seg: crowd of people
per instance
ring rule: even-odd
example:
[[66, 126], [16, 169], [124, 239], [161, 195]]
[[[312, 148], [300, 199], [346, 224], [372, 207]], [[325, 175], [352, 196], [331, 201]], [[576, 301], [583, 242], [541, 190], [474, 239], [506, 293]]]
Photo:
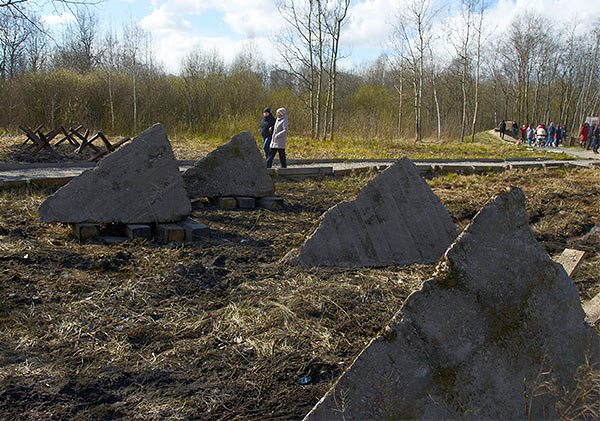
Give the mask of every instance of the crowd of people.
[[[515, 139], [517, 144], [526, 144], [533, 147], [557, 147], [568, 140], [568, 134], [566, 126], [552, 122], [546, 127], [542, 122], [534, 128], [534, 124], [525, 124], [519, 128], [517, 123], [513, 122], [511, 128], [511, 135]], [[591, 127], [588, 122], [584, 122], [579, 130], [580, 146], [597, 154], [600, 146], [600, 126], [593, 122]], [[507, 130], [506, 120], [502, 120], [499, 127], [500, 131], [500, 136], [503, 140]]]

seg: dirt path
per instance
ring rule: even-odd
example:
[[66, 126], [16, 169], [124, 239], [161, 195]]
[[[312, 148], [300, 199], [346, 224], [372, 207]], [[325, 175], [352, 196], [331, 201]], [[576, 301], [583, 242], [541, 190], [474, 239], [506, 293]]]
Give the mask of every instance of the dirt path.
[[[583, 149], [579, 147], [574, 147], [561, 145], [557, 148], [551, 147], [542, 148], [550, 152], [559, 153], [564, 153], [584, 159], [592, 160], [596, 160], [600, 159], [600, 154], [596, 154], [592, 151]], [[507, 134], [503, 140], [500, 136], [499, 133], [493, 130], [488, 131], [488, 133], [494, 136], [498, 139], [506, 143], [517, 144], [513, 137]]]

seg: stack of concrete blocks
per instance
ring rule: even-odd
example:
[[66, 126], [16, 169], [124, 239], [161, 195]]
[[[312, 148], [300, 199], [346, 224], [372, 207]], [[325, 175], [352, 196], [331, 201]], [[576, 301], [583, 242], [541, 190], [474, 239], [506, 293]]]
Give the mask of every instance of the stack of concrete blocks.
[[222, 209], [254, 209], [256, 206], [272, 210], [283, 208], [282, 198], [274, 197], [275, 187], [273, 180], [267, 171], [266, 164], [251, 133], [246, 131], [232, 137], [229, 142], [219, 147], [197, 162], [183, 174], [186, 189], [190, 197], [208, 197], [213, 199], [218, 207]]
[[421, 176], [413, 162], [404, 157], [374, 178], [371, 182], [360, 191], [354, 200], [339, 203], [324, 214], [315, 230], [300, 247], [291, 251], [283, 259], [307, 267], [322, 266], [345, 267], [379, 267], [394, 264], [404, 265], [420, 263], [429, 264], [437, 262], [447, 248], [456, 237], [456, 228], [448, 211]]
[[[192, 240], [201, 234], [206, 235], [208, 231], [207, 227], [190, 220], [185, 220], [191, 211], [191, 207], [179, 169], [164, 127], [159, 123], [141, 133], [129, 143], [102, 159], [95, 168], [85, 171], [44, 201], [39, 208], [38, 212], [41, 222], [60, 222], [72, 224], [74, 234], [83, 242], [97, 239], [100, 235], [100, 224], [124, 224], [128, 238], [151, 238], [151, 225], [156, 226], [156, 231], [163, 241], [173, 240], [175, 241]], [[182, 224], [172, 224], [184, 220]]]
[[[560, 264], [553, 262], [536, 240], [528, 224], [524, 194], [517, 188], [495, 195], [445, 253], [432, 279], [425, 281], [421, 289], [410, 295], [402, 308], [381, 335], [373, 339], [304, 420], [423, 419], [557, 419], [567, 415], [561, 412], [570, 406], [559, 404], [570, 393], [576, 392], [578, 369], [599, 363], [600, 338], [586, 322], [577, 290]], [[595, 416], [582, 413], [581, 419]]]

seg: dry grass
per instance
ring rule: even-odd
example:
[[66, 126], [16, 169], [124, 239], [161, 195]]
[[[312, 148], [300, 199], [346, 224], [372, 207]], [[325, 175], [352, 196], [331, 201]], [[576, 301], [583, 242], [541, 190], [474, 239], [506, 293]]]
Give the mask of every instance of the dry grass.
[[[286, 150], [289, 159], [398, 159], [405, 156], [415, 159], [433, 158], [460, 159], [494, 158], [499, 159], [523, 157], [540, 157], [554, 159], [575, 159], [564, 155], [559, 155], [539, 149], [532, 150], [526, 147], [502, 142], [485, 132], [476, 135], [476, 142], [460, 142], [455, 139], [426, 139], [418, 143], [405, 139], [378, 139], [340, 138], [333, 141], [322, 140], [316, 141], [308, 138], [290, 137]], [[81, 155], [73, 154], [74, 147], [62, 143], [57, 149], [60, 157], [56, 158], [44, 151], [35, 156], [28, 154], [21, 145], [27, 138], [23, 135], [0, 135], [0, 162], [53, 162], [88, 159], [92, 154], [89, 148]], [[230, 138], [193, 138], [174, 135], [170, 138], [177, 159], [199, 159], [217, 147], [227, 142]], [[108, 139], [112, 144], [122, 138], [114, 136]], [[257, 136], [256, 140], [262, 152], [262, 139]]]
[[[143, 240], [108, 246], [78, 244], [63, 225], [40, 225], [36, 208], [52, 190], [17, 190], [0, 193], [0, 293], [4, 300], [0, 309], [0, 419], [122, 418], [141, 419], [286, 419], [303, 417], [366, 343], [387, 323], [406, 297], [432, 273], [432, 266], [391, 267], [380, 269], [304, 269], [277, 263], [280, 257], [301, 238], [323, 212], [341, 200], [351, 197], [374, 175], [361, 176], [277, 182], [277, 190], [287, 203], [285, 211], [223, 211], [208, 207], [193, 216], [213, 228], [214, 238], [186, 246], [167, 247]], [[572, 243], [588, 247], [588, 256], [573, 278], [583, 299], [600, 291], [598, 234], [585, 235], [597, 220], [600, 198], [596, 188], [600, 175], [590, 169], [559, 172], [513, 172], [484, 176], [447, 176], [430, 180], [431, 186], [449, 208], [455, 221], [463, 227], [491, 195], [507, 185], [516, 185], [524, 189], [533, 228], [543, 246], [553, 254]]]

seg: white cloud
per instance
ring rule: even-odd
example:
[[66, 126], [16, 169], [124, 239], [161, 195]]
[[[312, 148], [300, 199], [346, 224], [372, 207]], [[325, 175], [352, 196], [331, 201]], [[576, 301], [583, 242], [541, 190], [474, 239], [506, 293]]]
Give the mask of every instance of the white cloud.
[[350, 8], [347, 19], [348, 20], [342, 31], [341, 41], [343, 45], [354, 48], [381, 48], [387, 41], [388, 35], [390, 31], [390, 15], [395, 12], [394, 3], [387, 0], [367, 0], [360, 1]]
[[497, 34], [507, 29], [511, 24], [514, 18], [527, 11], [534, 12], [551, 20], [552, 27], [557, 30], [562, 29], [565, 24], [571, 26], [578, 25], [578, 30], [581, 34], [584, 30], [589, 30], [591, 25], [596, 21], [600, 15], [600, 1], [594, 0], [508, 0], [500, 0], [488, 11], [488, 29], [494, 29]]
[[[233, 40], [227, 37], [207, 37], [191, 36], [177, 33], [173, 33], [169, 35], [159, 38], [155, 44], [155, 52], [165, 66], [166, 70], [173, 73], [177, 73], [180, 69], [182, 60], [189, 51], [198, 50], [208, 53], [215, 51], [224, 59], [225, 63], [231, 63], [236, 56], [243, 52], [247, 52], [249, 45], [255, 50], [257, 44], [268, 43], [268, 39], [255, 39], [251, 41], [245, 40]], [[270, 60], [273, 58], [268, 56], [258, 57], [263, 60]]]
[[51, 14], [43, 15], [40, 19], [41, 23], [46, 27], [51, 27], [56, 26], [61, 27], [76, 20], [72, 13], [64, 12], [60, 15]]
[[[269, 36], [281, 28], [277, 9], [272, 0], [233, 0], [226, 2], [218, 0], [167, 0], [140, 21], [140, 25], [153, 33], [157, 48], [156, 52], [158, 57], [169, 71], [174, 72], [178, 71], [181, 61], [185, 54], [195, 48], [205, 51], [217, 50], [226, 62], [230, 62], [238, 53], [242, 52], [247, 44], [246, 39], [252, 39], [257, 44], [262, 45], [269, 42]], [[195, 17], [201, 20], [203, 13], [210, 10], [216, 11], [223, 14], [223, 21], [229, 27], [221, 33], [206, 37], [194, 32], [194, 26], [190, 21]], [[241, 35], [244, 39], [236, 40], [236, 35]], [[272, 59], [268, 57], [262, 59]]]
[[283, 26], [282, 20], [275, 5], [272, 0], [261, 1], [251, 0], [235, 0], [227, 2], [222, 2], [216, 1], [216, 9], [224, 13], [224, 21], [229, 25], [232, 30], [241, 35], [246, 36], [260, 36], [276, 34]]
[[[244, 39], [254, 39], [257, 45], [269, 44], [268, 38], [282, 31], [284, 23], [273, 0], [150, 0], [154, 10], [140, 21], [141, 26], [152, 32], [158, 46], [157, 54], [169, 70], [176, 71], [184, 54], [196, 47], [206, 51], [217, 49], [227, 62], [244, 49], [243, 40], [238, 40], [240, 36]], [[343, 59], [345, 65], [376, 57], [388, 45], [389, 35], [397, 6], [402, 0], [353, 0], [346, 23], [342, 31], [341, 46], [345, 53], [351, 51], [351, 56]], [[562, 24], [581, 22], [578, 29], [583, 32], [600, 16], [600, 0], [497, 0], [488, 12], [486, 28], [497, 36], [509, 28], [514, 17], [526, 10], [533, 10], [549, 18], [558, 31]], [[448, 57], [452, 50], [448, 42], [448, 29], [442, 20], [457, 18], [445, 15], [450, 3], [458, 0], [439, 0], [445, 7], [433, 29], [437, 36], [434, 48], [435, 55]], [[196, 22], [201, 22], [206, 11], [211, 11], [223, 16], [224, 29], [205, 38], [197, 31]], [[274, 48], [260, 49], [270, 51]]]
[[171, 11], [164, 5], [154, 10], [150, 15], [143, 18], [140, 22], [140, 26], [147, 30], [165, 33], [176, 32], [176, 33], [188, 31], [191, 27], [190, 22], [185, 20], [182, 15]]

